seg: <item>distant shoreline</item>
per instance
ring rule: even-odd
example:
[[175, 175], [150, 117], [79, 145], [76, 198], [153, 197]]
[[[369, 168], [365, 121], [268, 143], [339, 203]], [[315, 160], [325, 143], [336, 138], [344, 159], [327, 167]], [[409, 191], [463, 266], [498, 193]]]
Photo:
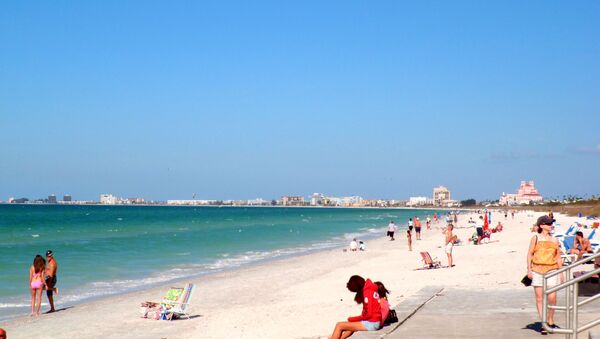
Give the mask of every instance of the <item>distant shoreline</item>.
[[404, 206], [394, 207], [353, 206], [298, 206], [266, 205], [184, 205], [162, 204], [102, 204], [98, 203], [94, 204], [68, 204], [34, 203], [10, 203], [2, 202], [0, 205], [21, 206], [93, 206], [116, 207], [194, 207], [231, 208], [304, 208], [327, 209], [373, 209], [406, 210], [433, 210], [456, 211], [464, 211], [473, 210], [473, 208], [460, 207], [456, 208], [428, 206], [426, 207], [408, 207]]

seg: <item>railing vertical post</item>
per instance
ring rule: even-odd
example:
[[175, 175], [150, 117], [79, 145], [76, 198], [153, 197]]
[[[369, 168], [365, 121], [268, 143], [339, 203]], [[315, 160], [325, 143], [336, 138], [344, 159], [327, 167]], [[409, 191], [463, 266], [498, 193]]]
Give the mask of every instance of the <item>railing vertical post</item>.
[[573, 331], [573, 339], [577, 339], [578, 335], [578, 329], [577, 331], [578, 325], [578, 291], [579, 287], [577, 283], [576, 283], [574, 284], [573, 285], [573, 308], [572, 325], [571, 327]]
[[544, 273], [542, 279], [543, 283], [542, 290], [542, 317], [541, 321], [543, 326], [544, 323], [547, 323], [548, 309], [548, 296], [546, 292], [547, 290], [547, 281], [546, 276]]
[[[572, 290], [572, 285], [569, 285], [565, 290], [565, 298], [566, 314], [565, 312], [566, 320], [566, 327], [569, 329], [573, 328], [572, 327], [571, 318], [572, 320], [571, 313], [571, 303], [573, 296], [572, 297], [573, 288]], [[569, 281], [571, 278], [571, 269], [567, 268], [566, 272], [565, 281]], [[568, 339], [571, 339], [573, 335], [569, 334], [565, 337]]]

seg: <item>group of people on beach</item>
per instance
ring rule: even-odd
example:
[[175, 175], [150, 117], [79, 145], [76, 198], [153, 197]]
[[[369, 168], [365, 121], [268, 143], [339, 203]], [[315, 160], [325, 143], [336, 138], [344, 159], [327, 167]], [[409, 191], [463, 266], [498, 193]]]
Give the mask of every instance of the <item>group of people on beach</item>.
[[58, 293], [58, 288], [55, 287], [57, 280], [57, 273], [58, 265], [56, 261], [52, 250], [48, 250], [46, 253], [46, 259], [40, 255], [36, 255], [30, 268], [29, 273], [29, 285], [31, 293], [31, 316], [35, 315], [39, 316], [40, 312], [42, 293], [45, 289], [51, 310], [45, 313], [50, 313], [55, 312], [53, 293]]
[[358, 331], [376, 331], [382, 328], [388, 318], [392, 318], [388, 301], [387, 296], [390, 292], [386, 288], [382, 282], [374, 282], [370, 279], [365, 279], [358, 275], [351, 276], [346, 285], [348, 290], [355, 293], [354, 300], [357, 304], [362, 304], [362, 310], [361, 315], [348, 317], [347, 321], [339, 322], [335, 325], [333, 332], [329, 339], [343, 339], [347, 338]]
[[356, 237], [355, 239], [354, 237], [353, 239], [350, 243], [349, 248], [351, 252], [362, 251], [366, 251], [366, 246], [365, 242], [361, 240], [357, 241]]

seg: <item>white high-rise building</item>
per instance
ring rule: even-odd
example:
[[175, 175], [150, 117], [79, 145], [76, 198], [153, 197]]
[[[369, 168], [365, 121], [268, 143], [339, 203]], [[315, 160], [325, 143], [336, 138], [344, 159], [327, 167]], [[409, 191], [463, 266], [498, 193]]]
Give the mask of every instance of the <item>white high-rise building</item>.
[[313, 193], [310, 200], [310, 205], [313, 206], [321, 205], [322, 204], [323, 196], [322, 194], [318, 193]]
[[113, 205], [117, 203], [117, 198], [114, 196], [110, 194], [101, 194], [100, 197], [100, 203], [102, 204]]
[[443, 206], [445, 202], [450, 201], [451, 199], [451, 194], [449, 190], [445, 187], [443, 186], [438, 186], [440, 187], [435, 187], [433, 190], [433, 199], [434, 205], [439, 206]]

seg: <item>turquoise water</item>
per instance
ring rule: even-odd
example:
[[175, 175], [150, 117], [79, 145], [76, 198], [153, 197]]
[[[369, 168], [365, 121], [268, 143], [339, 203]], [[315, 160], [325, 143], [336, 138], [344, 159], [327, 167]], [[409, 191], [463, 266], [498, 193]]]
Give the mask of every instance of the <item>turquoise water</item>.
[[176, 279], [219, 271], [266, 260], [344, 245], [353, 237], [365, 239], [384, 235], [387, 223], [392, 219], [404, 226], [409, 218], [417, 215], [422, 217], [434, 211], [387, 209], [289, 208], [233, 207], [107, 206], [17, 205], [0, 205], [0, 319], [26, 313], [30, 301], [28, 285], [28, 270], [36, 254], [45, 254], [46, 249], [52, 249], [59, 265], [57, 286], [62, 289], [58, 301], [61, 307], [89, 298], [135, 290]]

